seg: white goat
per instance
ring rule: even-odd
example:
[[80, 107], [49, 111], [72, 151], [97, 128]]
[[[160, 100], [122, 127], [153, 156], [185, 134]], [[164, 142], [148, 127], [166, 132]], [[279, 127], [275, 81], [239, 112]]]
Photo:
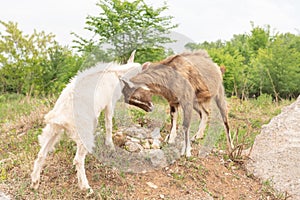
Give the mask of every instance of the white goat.
[[87, 179], [84, 166], [85, 157], [88, 153], [92, 153], [94, 145], [94, 134], [99, 116], [101, 111], [105, 109], [105, 117], [106, 137], [105, 144], [114, 149], [114, 145], [112, 139], [112, 119], [115, 105], [117, 100], [121, 97], [123, 84], [120, 80], [121, 76], [130, 71], [137, 71], [131, 75], [137, 74], [141, 69], [140, 64], [133, 62], [135, 52], [133, 52], [126, 65], [120, 65], [115, 63], [103, 64], [99, 64], [95, 67], [91, 68], [79, 73], [67, 86], [60, 95], [54, 107], [45, 117], [46, 125], [42, 133], [39, 137], [39, 141], [41, 148], [35, 161], [33, 171], [31, 175], [33, 188], [37, 189], [39, 185], [41, 171], [48, 152], [53, 150], [55, 145], [59, 140], [62, 133], [65, 130], [69, 137], [75, 141], [77, 146], [76, 154], [73, 163], [76, 167], [77, 172], [78, 182], [80, 189], [88, 189], [92, 192]]

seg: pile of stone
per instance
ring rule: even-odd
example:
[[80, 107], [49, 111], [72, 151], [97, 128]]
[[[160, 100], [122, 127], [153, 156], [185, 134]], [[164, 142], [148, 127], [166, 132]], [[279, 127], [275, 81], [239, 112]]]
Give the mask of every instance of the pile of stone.
[[142, 158], [148, 158], [152, 164], [153, 168], [162, 168], [168, 166], [180, 157], [180, 153], [178, 149], [174, 146], [163, 147], [163, 139], [160, 133], [160, 128], [155, 128], [152, 130], [143, 127], [137, 126], [132, 126], [126, 128], [120, 129], [114, 136], [114, 143], [121, 148], [131, 153], [137, 154]]
[[163, 168], [168, 166], [176, 161], [180, 156], [180, 151], [182, 143], [182, 138], [178, 137], [177, 136], [175, 144], [170, 145], [164, 142], [160, 132], [159, 128], [150, 129], [143, 127], [135, 125], [124, 127], [119, 127], [118, 132], [114, 133], [113, 139], [115, 146], [115, 150], [111, 151], [104, 143], [104, 134], [97, 134], [99, 138], [96, 139], [97, 143], [95, 144], [94, 155], [102, 163], [125, 172], [129, 172], [138, 173], [143, 172], [152, 171], [159, 168]]
[[160, 149], [162, 144], [162, 139], [159, 128], [155, 128], [152, 132], [146, 128], [134, 126], [132, 127], [126, 128], [122, 130], [117, 132], [114, 137], [114, 140], [120, 141], [116, 143], [121, 147], [124, 143], [124, 147], [127, 151], [132, 152], [140, 152], [144, 150], [151, 149]]

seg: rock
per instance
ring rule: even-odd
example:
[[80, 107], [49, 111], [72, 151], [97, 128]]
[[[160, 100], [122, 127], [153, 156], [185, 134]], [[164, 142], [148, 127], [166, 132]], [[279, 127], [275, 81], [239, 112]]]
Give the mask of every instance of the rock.
[[126, 139], [125, 135], [122, 134], [122, 132], [117, 132], [113, 137], [114, 144], [117, 146], [121, 147], [125, 145], [126, 141]]
[[151, 136], [153, 139], [161, 139], [160, 130], [160, 128], [156, 128], [152, 131]]
[[151, 136], [153, 140], [151, 147], [154, 149], [160, 149], [161, 144], [160, 139], [162, 138], [160, 134], [160, 130], [159, 128], [155, 128], [151, 134]]
[[158, 187], [158, 186], [151, 182], [146, 182], [146, 184], [150, 187], [154, 189], [157, 189]]
[[139, 152], [143, 150], [143, 147], [139, 144], [135, 142], [129, 141], [128, 140], [125, 144], [126, 149], [130, 152]]
[[136, 143], [140, 143], [140, 139], [131, 137], [129, 136], [128, 136], [125, 138], [129, 141]]
[[172, 164], [178, 159], [181, 157], [181, 153], [179, 149], [174, 146], [169, 146], [168, 148], [164, 148], [163, 151], [168, 163]]
[[148, 140], [144, 140], [143, 142], [142, 140], [142, 147], [145, 149], [150, 149], [150, 144]]
[[151, 144], [152, 149], [160, 149], [161, 144], [160, 140], [156, 139], [154, 139], [152, 145]]
[[133, 127], [126, 128], [124, 131], [126, 134], [127, 135], [134, 138], [144, 139], [149, 138], [150, 135], [149, 134], [147, 129], [146, 128], [133, 126]]
[[159, 149], [152, 149], [149, 151], [149, 155], [152, 165], [157, 168], [162, 168], [168, 166], [167, 160], [163, 151]]
[[281, 192], [287, 192], [295, 199], [300, 199], [300, 133], [300, 95], [296, 102], [286, 107], [282, 110], [282, 113], [272, 119], [269, 124], [263, 126], [261, 133], [256, 137], [250, 157], [251, 158], [248, 162], [246, 166], [249, 172], [253, 173], [256, 176], [263, 180], [272, 180], [273, 186], [276, 189]]
[[0, 200], [9, 200], [11, 199], [7, 196], [1, 191], [0, 192]]

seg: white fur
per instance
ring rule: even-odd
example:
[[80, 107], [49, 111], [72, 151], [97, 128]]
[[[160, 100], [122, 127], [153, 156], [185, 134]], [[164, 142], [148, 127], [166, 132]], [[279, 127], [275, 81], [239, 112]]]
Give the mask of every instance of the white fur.
[[63, 130], [76, 142], [77, 150], [74, 160], [74, 165], [76, 165], [77, 175], [80, 189], [90, 189], [88, 181], [86, 177], [84, 165], [85, 156], [93, 151], [94, 143], [94, 134], [97, 124], [97, 120], [101, 111], [105, 109], [106, 140], [106, 145], [113, 149], [114, 145], [112, 139], [112, 120], [114, 107], [116, 102], [121, 96], [121, 91], [123, 86], [120, 81], [120, 77], [129, 71], [136, 70], [136, 73], [130, 73], [133, 75], [137, 74], [141, 69], [141, 65], [137, 63], [133, 63], [133, 58], [131, 57], [128, 64], [124, 65], [114, 63], [104, 64], [106, 63], [98, 64], [97, 66], [81, 72], [68, 84], [59, 97], [54, 107], [45, 117], [46, 125], [42, 133], [39, 137], [39, 141], [41, 148], [34, 163], [34, 168], [31, 175], [33, 188], [38, 188], [40, 178], [40, 174], [46, 157], [49, 151], [53, 150], [55, 145], [59, 140]]

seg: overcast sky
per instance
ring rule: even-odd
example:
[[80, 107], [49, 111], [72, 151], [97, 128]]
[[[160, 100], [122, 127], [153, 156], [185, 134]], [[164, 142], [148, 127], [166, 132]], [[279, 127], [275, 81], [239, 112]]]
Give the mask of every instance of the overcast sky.
[[[267, 24], [280, 33], [290, 32], [296, 34], [300, 34], [300, 0], [168, 0], [167, 3], [169, 10], [164, 14], [175, 16], [173, 22], [180, 25], [175, 31], [184, 35], [196, 42], [223, 40], [230, 40], [234, 34], [250, 33], [251, 28], [250, 21], [254, 21], [255, 25], [263, 26]], [[88, 36], [87, 32], [83, 30], [85, 23], [85, 19], [87, 15], [97, 15], [100, 10], [96, 5], [97, 0], [0, 0], [0, 20], [18, 22], [19, 28], [25, 32], [31, 34], [34, 30], [50, 32], [55, 34], [58, 41], [62, 44], [70, 45], [74, 37], [70, 35], [71, 31], [83, 36]], [[144, 1], [154, 6], [162, 6], [162, 0], [146, 0]], [[3, 26], [0, 30], [3, 31]]]

